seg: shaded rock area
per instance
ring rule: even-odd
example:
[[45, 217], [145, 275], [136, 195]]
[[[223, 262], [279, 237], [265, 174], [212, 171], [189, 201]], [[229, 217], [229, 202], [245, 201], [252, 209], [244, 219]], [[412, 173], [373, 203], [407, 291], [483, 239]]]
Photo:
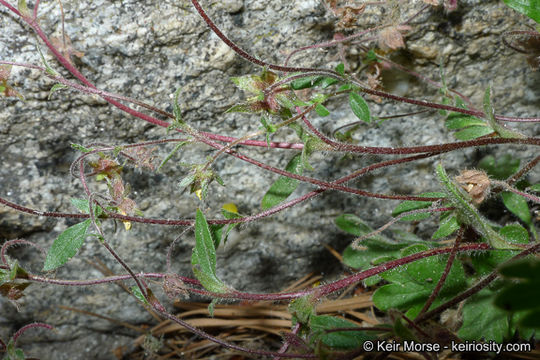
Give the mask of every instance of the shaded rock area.
[[[179, 102], [184, 120], [199, 130], [239, 137], [260, 127], [259, 116], [223, 112], [248, 97], [234, 86], [230, 77], [258, 73], [262, 70], [239, 57], [207, 28], [188, 1], [115, 1], [65, 1], [65, 29], [74, 49], [85, 54], [72, 61], [99, 89], [141, 100], [171, 112], [173, 93], [180, 88]], [[0, 197], [42, 211], [76, 212], [69, 199], [85, 197], [81, 183], [69, 174], [70, 163], [79, 155], [69, 144], [101, 143], [118, 145], [178, 136], [163, 129], [127, 115], [97, 97], [65, 89], [49, 94], [53, 82], [35, 71], [13, 67], [11, 81], [27, 100], [1, 98], [0, 112]], [[391, 54], [393, 60], [412, 70], [439, 82], [439, 62], [445, 70], [448, 86], [458, 90], [480, 108], [485, 88], [491, 84], [497, 113], [514, 116], [539, 116], [540, 72], [532, 72], [523, 56], [503, 46], [500, 35], [506, 31], [525, 28], [530, 21], [497, 1], [459, 1], [459, 8], [449, 15], [439, 8], [429, 9], [412, 21], [406, 49]], [[376, 228], [389, 220], [395, 201], [372, 200], [330, 190], [312, 200], [265, 219], [237, 227], [226, 245], [218, 251], [218, 275], [228, 284], [241, 291], [275, 291], [310, 272], [324, 273], [326, 280], [339, 276], [344, 268], [323, 245], [328, 245], [341, 252], [353, 239], [337, 229], [333, 220], [342, 213], [354, 213]], [[79, 288], [32, 284], [20, 302], [20, 312], [4, 298], [0, 299], [0, 337], [5, 340], [21, 326], [36, 320], [53, 325], [56, 331], [32, 330], [21, 338], [19, 343], [28, 355], [48, 359], [115, 359], [112, 350], [131, 343], [135, 333], [113, 322], [59, 308], [64, 305], [135, 324], [156, 323], [145, 310], [119, 286], [113, 284]], [[351, 33], [389, 21], [381, 7], [367, 8], [350, 30], [336, 29], [337, 18], [321, 0], [274, 1], [228, 0], [213, 3], [201, 1], [211, 17], [231, 39], [256, 57], [280, 64], [292, 49], [332, 39], [335, 32]], [[177, 185], [189, 170], [180, 163], [200, 164], [214, 151], [202, 145], [185, 146], [159, 173], [127, 166], [122, 174], [131, 187], [131, 196], [147, 218], [192, 219], [198, 206], [211, 218], [219, 218], [221, 205], [234, 202], [242, 215], [259, 213], [262, 196], [277, 176], [238, 160], [222, 155], [213, 166], [226, 185], [211, 184], [208, 198], [203, 202]], [[134, 224], [129, 232], [120, 224], [104, 223], [107, 240], [136, 272], [166, 272], [166, 253], [173, 240], [178, 239], [172, 252], [172, 272], [192, 277], [190, 259], [195, 236], [180, 227]], [[442, 116], [433, 112], [362, 127], [353, 137], [361, 145], [392, 147], [429, 144], [453, 141]], [[377, 171], [348, 184], [371, 192], [413, 194], [439, 189], [433, 173], [435, 160], [423, 160], [412, 165]], [[0, 205], [0, 242], [21, 237], [47, 249], [61, 232], [78, 221], [25, 215]], [[35, 35], [2, 7], [0, 14], [0, 59], [41, 64]], [[94, 237], [89, 237], [79, 254], [51, 276], [62, 279], [84, 279], [102, 277], [101, 264], [115, 273], [125, 273]], [[309, 176], [331, 180], [383, 158], [377, 155], [346, 157], [342, 154], [316, 153], [309, 160], [315, 169]], [[457, 151], [441, 157], [449, 173], [475, 166], [484, 155], [514, 153], [525, 163], [538, 153], [534, 149], [514, 145]], [[413, 98], [440, 101], [438, 90], [394, 69], [382, 73], [383, 84], [388, 91]], [[341, 126], [357, 120], [349, 108], [347, 98], [337, 98], [326, 104], [332, 115], [310, 119], [326, 135]], [[291, 60], [293, 65], [333, 68], [340, 62], [336, 49], [302, 51]], [[39, 22], [47, 34], [61, 39], [61, 19], [57, 1], [41, 3]], [[292, 150], [238, 148], [241, 152], [282, 169], [292, 156]], [[44, 259], [37, 249], [20, 247], [8, 253], [31, 272], [40, 273]], [[385, 116], [417, 110], [413, 106], [384, 100], [368, 102], [374, 116]], [[361, 66], [357, 43], [343, 46], [349, 64], [354, 70]], [[400, 19], [407, 19], [425, 5], [421, 2], [402, 3]], [[271, 140], [299, 142], [293, 130], [282, 130]], [[416, 226], [417, 236], [428, 238], [435, 225], [428, 223]], [[39, 43], [48, 64], [64, 75], [68, 76]], [[540, 127], [526, 124], [518, 128], [529, 135], [537, 137]], [[169, 145], [157, 147], [154, 153], [162, 159], [173, 147]], [[302, 183], [292, 196], [296, 197], [315, 188]], [[91, 181], [92, 191], [106, 193], [106, 185]], [[161, 292], [157, 295], [170, 306]]]

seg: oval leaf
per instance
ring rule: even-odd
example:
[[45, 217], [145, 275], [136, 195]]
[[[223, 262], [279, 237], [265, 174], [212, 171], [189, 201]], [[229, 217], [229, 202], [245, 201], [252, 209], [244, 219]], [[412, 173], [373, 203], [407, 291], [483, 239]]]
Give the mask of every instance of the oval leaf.
[[91, 223], [90, 219], [72, 226], [68, 228], [58, 236], [53, 243], [47, 254], [44, 266], [42, 271], [51, 271], [63, 265], [76, 254], [85, 241], [87, 231]]
[[367, 123], [369, 123], [371, 119], [370, 112], [368, 105], [365, 100], [361, 96], [356, 93], [352, 92], [349, 96], [349, 100], [350, 106], [354, 114], [361, 120]]
[[516, 216], [526, 224], [530, 226], [532, 223], [532, 218], [527, 202], [524, 197], [514, 193], [510, 192], [504, 192], [501, 194], [503, 201], [504, 205]]
[[[292, 194], [298, 185], [298, 180], [284, 176], [280, 176], [272, 185], [263, 197], [261, 205], [262, 209], [265, 210], [279, 204]], [[290, 160], [285, 169], [287, 171], [296, 174], [302, 174], [303, 168], [302, 154], [297, 154]]]

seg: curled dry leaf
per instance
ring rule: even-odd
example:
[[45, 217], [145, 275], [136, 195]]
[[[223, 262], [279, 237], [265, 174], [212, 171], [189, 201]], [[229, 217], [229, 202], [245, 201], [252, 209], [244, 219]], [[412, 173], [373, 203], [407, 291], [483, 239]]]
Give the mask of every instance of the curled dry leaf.
[[404, 38], [402, 33], [409, 31], [412, 29], [410, 26], [404, 25], [400, 25], [396, 26], [392, 26], [384, 29], [380, 31], [378, 38], [378, 44], [382, 51], [386, 51], [395, 50], [406, 47], [405, 46]]
[[455, 177], [455, 179], [462, 188], [470, 195], [472, 199], [475, 204], [479, 204], [485, 200], [488, 195], [490, 191], [490, 180], [488, 176], [484, 171], [480, 170], [465, 170], [461, 171], [460, 175]]
[[84, 57], [84, 53], [77, 50], [73, 48], [71, 40], [68, 36], [64, 34], [64, 36], [59, 38], [52, 36], [50, 39], [55, 48], [59, 50], [62, 54], [68, 61], [72, 62], [72, 56], [80, 58]]
[[164, 277], [162, 286], [165, 293], [170, 300], [174, 300], [178, 298], [187, 299], [189, 298], [189, 294], [187, 290], [187, 287], [177, 274], [168, 274]]

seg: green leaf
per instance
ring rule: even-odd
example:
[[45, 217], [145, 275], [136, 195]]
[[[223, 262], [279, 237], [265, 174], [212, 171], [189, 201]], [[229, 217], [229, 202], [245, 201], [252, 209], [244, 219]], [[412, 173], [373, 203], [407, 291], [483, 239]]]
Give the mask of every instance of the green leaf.
[[320, 85], [322, 89], [328, 88], [330, 86], [335, 84], [339, 82], [337, 79], [328, 77], [324, 77], [318, 81], [318, 85]]
[[527, 16], [535, 21], [535, 22], [540, 24], [540, 0], [502, 0], [506, 5], [519, 12]]
[[94, 149], [89, 149], [79, 144], [71, 143], [70, 146], [74, 149], [82, 152], [85, 153], [91, 152]]
[[499, 273], [505, 277], [509, 278], [513, 278], [524, 279], [534, 281], [539, 281], [538, 276], [540, 273], [540, 260], [524, 259], [520, 259], [522, 260], [513, 261], [504, 265], [499, 268]]
[[[86, 199], [75, 198], [71, 198], [70, 200], [73, 206], [74, 206], [83, 213], [85, 214], [89, 214], [89, 201]], [[95, 204], [93, 204], [94, 216], [97, 217], [101, 216], [103, 213], [103, 209], [99, 206]]]
[[50, 100], [51, 99], [54, 92], [59, 90], [67, 88], [67, 86], [63, 84], [57, 83], [52, 86], [49, 92], [48, 100]]
[[323, 77], [317, 76], [308, 76], [310, 77], [306, 77], [295, 80], [290, 83], [291, 88], [294, 90], [299, 90], [309, 88], [316, 86], [317, 82]]
[[529, 241], [529, 235], [526, 229], [521, 226], [522, 225], [516, 224], [512, 224], [506, 226], [499, 230], [500, 235], [501, 235], [508, 241], [512, 243], [520, 244], [527, 244]]
[[288, 306], [288, 310], [293, 317], [293, 323], [298, 322], [303, 324], [307, 324], [310, 318], [315, 315], [315, 302], [311, 296], [308, 295], [292, 300]]
[[440, 223], [438, 230], [432, 235], [432, 239], [436, 240], [437, 239], [443, 238], [450, 235], [456, 231], [460, 228], [460, 224], [458, 223], [457, 218], [455, 215], [451, 215], [453, 216], [448, 216], [443, 219]]
[[[539, 329], [540, 327], [540, 310], [537, 310], [526, 313], [520, 320], [519, 323], [521, 326], [530, 328]], [[538, 330], [536, 330], [536, 334], [538, 334]]]
[[484, 289], [467, 300], [462, 310], [463, 323], [458, 332], [459, 337], [465, 340], [477, 340], [483, 338], [487, 341], [493, 340], [498, 343], [502, 342], [504, 337], [509, 333], [509, 325], [508, 316], [506, 312], [493, 306], [492, 304], [495, 293], [488, 289]]
[[207, 290], [218, 293], [224, 293], [228, 291], [228, 287], [219, 280], [216, 274], [216, 254], [214, 241], [212, 237], [210, 229], [203, 213], [197, 208], [195, 227], [195, 236], [196, 244], [192, 254], [192, 268], [196, 277]]
[[512, 312], [524, 310], [540, 309], [540, 302], [537, 300], [540, 299], [540, 282], [536, 282], [521, 282], [504, 288], [497, 296], [495, 300], [495, 305], [504, 310]]
[[[408, 314], [412, 317], [416, 316], [426, 300], [432, 292], [445, 269], [448, 256], [434, 256], [425, 258], [393, 270], [385, 272], [379, 275], [384, 279], [391, 283], [383, 286], [376, 290], [372, 298], [375, 306], [384, 311], [393, 308], [403, 311], [409, 310]], [[445, 282], [438, 297], [432, 306], [436, 306], [446, 299], [450, 299], [461, 291], [466, 288], [467, 284], [464, 270], [460, 262], [454, 262]], [[415, 244], [401, 250], [400, 258], [429, 249], [425, 244]]]
[[131, 290], [134, 296], [140, 301], [144, 304], [149, 305], [148, 301], [146, 299], [138, 286], [135, 285], [131, 287]]
[[[374, 230], [366, 224], [362, 219], [353, 214], [344, 214], [339, 216], [335, 219], [335, 223], [337, 227], [346, 232], [353, 235], [358, 237], [366, 234]], [[380, 238], [380, 236], [375, 236], [375, 238]]]
[[15, 343], [11, 339], [7, 345], [6, 354], [3, 359], [6, 360], [24, 360], [27, 358], [26, 357], [22, 349], [18, 348], [15, 347]]
[[343, 256], [343, 261], [346, 265], [356, 269], [366, 269], [372, 266], [372, 262], [384, 256], [387, 261], [398, 257], [401, 249], [411, 244], [409, 243], [394, 243], [379, 239], [366, 239], [360, 245], [366, 249], [364, 250], [356, 250], [349, 246], [345, 249]]
[[344, 76], [345, 74], [345, 67], [343, 63], [341, 63], [337, 65], [335, 69], [340, 75]]
[[410, 309], [413, 305], [421, 303], [429, 297], [431, 290], [421, 285], [412, 282], [410, 283], [396, 283], [385, 285], [377, 289], [373, 295], [372, 299], [376, 307], [381, 310], [386, 311], [392, 308], [397, 308], [403, 310]]
[[360, 331], [347, 331], [325, 332], [328, 330], [342, 328], [348, 328], [359, 327], [354, 323], [342, 318], [332, 316], [320, 315], [321, 316], [313, 315], [310, 320], [310, 328], [312, 332], [312, 342], [322, 341], [324, 344], [333, 348], [344, 349], [352, 349], [360, 347], [366, 340], [374, 339], [375, 337]]
[[320, 116], [323, 117], [325, 117], [329, 115], [330, 113], [330, 111], [323, 105], [322, 104], [318, 103], [315, 108], [316, 113]]
[[492, 87], [488, 86], [485, 92], [483, 106], [484, 104], [484, 111], [486, 114], [489, 125], [500, 137], [505, 138], [525, 138], [524, 135], [512, 129], [506, 127], [500, 124], [495, 117], [494, 109], [492, 105], [491, 96], [491, 88]]
[[485, 126], [471, 126], [457, 132], [453, 134], [458, 140], [467, 141], [467, 140], [471, 140], [487, 135], [493, 133], [493, 129], [484, 125]]
[[[415, 210], [429, 208], [433, 202], [427, 201], [412, 201], [408, 200], [401, 203], [393, 210], [392, 215], [395, 217], [405, 212]], [[406, 216], [400, 220], [403, 221], [419, 221], [430, 217], [430, 213], [420, 213]], [[424, 197], [445, 197], [445, 193], [439, 192], [428, 192], [418, 195]]]
[[371, 122], [371, 118], [370, 111], [368, 105], [364, 99], [358, 93], [351, 92], [349, 95], [349, 103], [352, 110], [355, 115], [361, 120], [367, 123]]
[[533, 185], [528, 188], [530, 192], [531, 191], [540, 192], [540, 183], [538, 183]]
[[43, 271], [51, 271], [63, 265], [76, 254], [83, 244], [87, 235], [87, 231], [91, 223], [90, 219], [72, 226], [68, 228], [55, 239], [47, 254], [43, 269]]
[[27, 0], [18, 0], [18, 9], [23, 16], [24, 17], [26, 17], [30, 15], [30, 12], [27, 6], [26, 1]]
[[487, 172], [489, 176], [499, 180], [505, 180], [518, 171], [520, 163], [520, 159], [514, 158], [510, 154], [506, 154], [496, 159], [491, 155], [486, 156], [479, 162], [478, 166]]
[[189, 185], [194, 182], [196, 178], [196, 174], [194, 173], [190, 173], [181, 180], [179, 184], [179, 187], [185, 187]]
[[158, 167], [157, 170], [158, 171], [170, 160], [179, 149], [189, 143], [189, 141], [182, 141], [177, 144], [176, 145], [174, 149], [165, 157]]
[[256, 75], [247, 75], [239, 77], [232, 77], [231, 79], [234, 84], [240, 89], [246, 92], [254, 94], [260, 94], [261, 90], [260, 86], [258, 86], [261, 82], [261, 78]]
[[237, 104], [230, 107], [230, 108], [225, 111], [225, 113], [232, 113], [236, 112], [247, 113], [252, 113], [254, 112], [251, 107], [247, 104]]
[[528, 206], [527, 202], [524, 197], [521, 196], [512, 192], [503, 192], [501, 195], [503, 202], [507, 209], [526, 224], [530, 226], [532, 223], [532, 216]]
[[[264, 196], [262, 200], [261, 206], [264, 211], [277, 205], [289, 197], [298, 185], [298, 180], [284, 176], [280, 176], [271, 186]], [[302, 154], [297, 154], [290, 160], [285, 169], [287, 171], [296, 174], [302, 174], [304, 166], [302, 159]]]
[[445, 122], [446, 127], [450, 130], [455, 130], [464, 128], [472, 126], [486, 126], [485, 122], [473, 116], [466, 115], [459, 113], [450, 114]]

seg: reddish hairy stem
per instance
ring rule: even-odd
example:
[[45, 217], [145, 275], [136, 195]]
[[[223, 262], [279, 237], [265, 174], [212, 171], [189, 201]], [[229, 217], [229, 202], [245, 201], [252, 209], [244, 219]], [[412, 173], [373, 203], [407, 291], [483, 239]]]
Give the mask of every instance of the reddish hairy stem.
[[13, 336], [13, 343], [17, 343], [16, 342], [21, 335], [26, 331], [33, 328], [39, 328], [37, 327], [43, 328], [47, 328], [45, 329], [52, 330], [53, 326], [43, 323], [36, 323], [38, 322], [34, 323], [28, 324], [19, 329]]
[[449, 256], [444, 270], [436, 286], [432, 292], [421, 310], [417, 316], [417, 317], [423, 315], [427, 311], [428, 311], [430, 307], [436, 298], [443, 286], [454, 262], [459, 244], [461, 242], [464, 232], [464, 228], [460, 227], [459, 231]]
[[5, 257], [7, 249], [12, 246], [19, 245], [19, 244], [33, 246], [37, 248], [43, 255], [47, 255], [44, 249], [40, 246], [30, 241], [22, 239], [15, 239], [13, 240], [9, 240], [4, 243], [1, 248], [0, 253], [1, 260], [4, 265], [8, 265], [8, 263], [6, 257]]
[[[240, 56], [252, 63], [275, 70], [285, 72], [303, 72], [317, 70], [319, 69], [311, 68], [297, 67], [283, 66], [266, 62], [256, 58], [242, 49], [238, 46], [225, 35], [215, 24], [209, 17], [201, 6], [197, 0], [191, 0], [192, 4], [202, 18], [213, 32], [234, 51]], [[338, 76], [340, 75], [336, 72], [331, 70], [327, 70], [328, 72]]]
[[[417, 253], [395, 260], [387, 262], [349, 276], [345, 278], [328, 284], [306, 290], [284, 293], [245, 293], [241, 292], [221, 293], [214, 293], [203, 290], [190, 288], [186, 289], [192, 292], [214, 298], [227, 298], [231, 299], [260, 301], [265, 300], [290, 300], [312, 294], [319, 298], [323, 297], [364, 280], [368, 278], [381, 273], [413, 262], [425, 258], [454, 252], [480, 251], [492, 250], [488, 244], [482, 243], [468, 243], [453, 247], [448, 247], [432, 249]], [[85, 286], [131, 279], [132, 275], [121, 275], [108, 277], [100, 279], [84, 280], [71, 280], [51, 279], [29, 274], [28, 280], [33, 281], [58, 285], [75, 286]], [[167, 274], [151, 273], [142, 273], [134, 275], [140, 278], [164, 278]], [[198, 281], [190, 278], [180, 277], [183, 282], [195, 285], [201, 285]]]
[[[214, 298], [228, 298], [242, 300], [251, 300], [255, 301], [270, 300], [276, 301], [279, 300], [289, 300], [309, 295], [313, 295], [317, 298], [321, 298], [330, 294], [341, 290], [373, 276], [381, 273], [410, 263], [428, 257], [450, 253], [454, 247], [445, 247], [425, 251], [417, 253], [395, 260], [390, 261], [352, 275], [340, 280], [314, 288], [295, 292], [283, 293], [274, 293], [262, 294], [235, 292], [222, 294], [207, 292], [204, 290], [195, 290], [194, 292]], [[488, 244], [482, 243], [469, 243], [460, 245], [456, 251], [460, 252], [493, 250]]]
[[[109, 283], [114, 282], [132, 279], [132, 275], [121, 275], [111, 276], [103, 278], [98, 279], [78, 280], [72, 280], [54, 279], [31, 274], [28, 274], [28, 280], [36, 282], [51, 284], [55, 285], [70, 286], [89, 286], [99, 284]], [[166, 274], [156, 273], [138, 273], [135, 277], [150, 279], [161, 279], [167, 276]], [[180, 276], [177, 276], [185, 283], [200, 286], [200, 282], [198, 280]]]
[[[221, 224], [244, 223], [251, 222], [266, 217], [302, 202], [320, 194], [328, 189], [320, 188], [294, 199], [293, 199], [257, 214], [238, 219], [212, 220], [207, 221], [211, 224]], [[338, 184], [344, 183], [369, 172], [379, 168], [415, 161], [437, 155], [437, 153], [428, 153], [401, 159], [395, 159], [378, 163], [365, 167], [342, 178], [334, 181], [333, 183]], [[110, 218], [135, 222], [140, 223], [175, 226], [190, 226], [194, 225], [194, 220], [179, 220], [157, 219], [151, 219], [112, 213], [107, 213]], [[30, 214], [51, 217], [56, 217], [79, 218], [84, 219], [89, 218], [89, 214], [77, 214], [39, 211], [10, 202], [0, 197], [0, 203], [19, 211]]]

